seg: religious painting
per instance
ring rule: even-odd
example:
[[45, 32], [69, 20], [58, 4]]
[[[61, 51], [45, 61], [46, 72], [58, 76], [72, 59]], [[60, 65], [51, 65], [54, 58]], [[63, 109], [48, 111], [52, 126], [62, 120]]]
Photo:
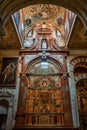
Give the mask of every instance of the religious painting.
[[0, 76], [0, 87], [15, 87], [16, 76], [17, 64], [17, 58], [3, 58], [2, 67], [1, 73]]

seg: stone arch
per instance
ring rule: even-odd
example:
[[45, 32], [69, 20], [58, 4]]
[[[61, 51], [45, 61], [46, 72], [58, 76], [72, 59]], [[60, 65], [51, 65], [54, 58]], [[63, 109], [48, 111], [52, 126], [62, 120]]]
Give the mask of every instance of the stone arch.
[[78, 104], [79, 116], [80, 128], [85, 129], [87, 128], [87, 113], [86, 115], [87, 111], [86, 113], [87, 107], [87, 102], [86, 98], [87, 96], [87, 88], [86, 90], [87, 86], [87, 74], [85, 75], [81, 74], [83, 75], [79, 75], [81, 76], [79, 77], [77, 82], [76, 83], [76, 88], [77, 98]]
[[62, 6], [72, 11], [76, 14], [77, 14], [80, 19], [81, 20], [83, 24], [85, 29], [85, 33], [87, 34], [87, 13], [86, 15], [87, 9], [84, 1], [82, 2], [83, 1], [78, 1], [76, 0], [75, 2], [73, 1], [74, 2], [69, 2], [69, 0], [63, 0], [65, 1], [60, 0], [56, 1], [58, 0], [52, 1], [54, 0], [44, 0], [44, 2], [40, 0], [36, 0], [30, 1], [29, 0], [15, 1], [10, 2], [10, 0], [6, 1], [6, 0], [5, 1], [1, 1], [0, 5], [1, 3], [1, 7], [0, 20], [2, 27], [1, 25], [2, 29], [7, 21], [8, 17], [9, 17], [15, 12], [20, 9], [30, 5], [39, 4], [52, 4]]
[[[87, 68], [87, 57], [79, 56], [81, 57], [77, 57], [72, 60], [71, 61], [72, 66], [73, 64], [73, 69], [75, 69], [75, 67], [79, 65], [81, 67]], [[75, 76], [74, 80], [75, 78], [75, 84], [80, 80], [86, 78], [87, 78], [87, 74], [85, 73], [81, 73], [79, 74], [76, 76]]]
[[[76, 111], [77, 114], [77, 119], [78, 119], [78, 126], [80, 126], [81, 120], [80, 119], [81, 117], [79, 116], [80, 111], [79, 111], [79, 105], [78, 105], [79, 103], [78, 103], [78, 100], [79, 99], [77, 93], [79, 91], [77, 90], [77, 84], [81, 80], [87, 79], [87, 73], [85, 73], [85, 71], [83, 69], [85, 68], [87, 70], [86, 68], [87, 68], [87, 57], [86, 56], [78, 56], [78, 57], [74, 57], [74, 58], [72, 58], [72, 60], [70, 61], [71, 72], [70, 73], [72, 74], [70, 76], [71, 76], [70, 82], [72, 82], [72, 84], [70, 84], [71, 86], [70, 87], [71, 87], [71, 91], [73, 93], [74, 92], [75, 96], [73, 97], [73, 94], [71, 94], [71, 100], [74, 98], [75, 102], [76, 102], [75, 110], [73, 109], [73, 111]], [[79, 74], [78, 72], [80, 72]], [[72, 79], [74, 80], [72, 81]], [[78, 68], [78, 69], [75, 68]], [[81, 70], [81, 73], [80, 70]], [[78, 70], [79, 69], [79, 71]], [[75, 72], [75, 73], [74, 73]], [[77, 72], [77, 73], [76, 72]], [[84, 73], [83, 73], [84, 72]], [[74, 97], [75, 97], [75, 98]], [[73, 104], [72, 105], [73, 105]], [[77, 113], [78, 112], [78, 113]]]
[[81, 57], [77, 57], [71, 60], [70, 64], [71, 62], [71, 66], [72, 65], [75, 67], [77, 63], [86, 62], [87, 62], [87, 57], [79, 56]]
[[[55, 67], [56, 66], [58, 69], [59, 67], [60, 73], [64, 74], [62, 73], [65, 73], [65, 70], [63, 66], [60, 62], [61, 61], [57, 61], [56, 59], [49, 57], [47, 57], [48, 62], [51, 61]], [[33, 66], [39, 62], [43, 61], [42, 60], [42, 57], [38, 57], [34, 59], [27, 64], [25, 69], [25, 73], [28, 72], [29, 67], [31, 70], [32, 66]]]
[[86, 79], [87, 78], [87, 74], [80, 74], [77, 76], [75, 76], [75, 84], [78, 84], [76, 83], [82, 79]]

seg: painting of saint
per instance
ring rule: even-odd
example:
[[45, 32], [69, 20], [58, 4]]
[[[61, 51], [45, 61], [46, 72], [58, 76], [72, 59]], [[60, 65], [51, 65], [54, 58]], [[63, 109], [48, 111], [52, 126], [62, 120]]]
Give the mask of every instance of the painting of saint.
[[17, 58], [3, 58], [2, 69], [2, 71], [0, 77], [1, 78], [0, 82], [0, 86], [8, 86], [8, 87], [16, 85], [15, 84], [16, 76], [17, 62]]

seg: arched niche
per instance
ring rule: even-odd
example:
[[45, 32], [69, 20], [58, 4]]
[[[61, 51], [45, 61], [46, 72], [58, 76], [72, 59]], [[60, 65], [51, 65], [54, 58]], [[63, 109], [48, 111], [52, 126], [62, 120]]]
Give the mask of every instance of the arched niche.
[[80, 79], [76, 84], [76, 88], [77, 98], [78, 104], [79, 116], [80, 124], [80, 128], [85, 130], [86, 128], [87, 130], [87, 76], [86, 78]]
[[[25, 73], [28, 79], [28, 84], [29, 82], [28, 86], [33, 87], [37, 86], [34, 84], [35, 81], [35, 84], [38, 80], [39, 86], [38, 84], [38, 89], [41, 88], [42, 79], [44, 79], [44, 81], [48, 82], [57, 80], [57, 86], [61, 86], [61, 82], [63, 81], [61, 81], [63, 77], [62, 76], [64, 72], [60, 62], [58, 62], [55, 60], [49, 57], [46, 59], [44, 59], [40, 57], [37, 58], [28, 63], [26, 67]], [[31, 81], [34, 83], [31, 84], [29, 80], [33, 80]], [[41, 83], [39, 82], [41, 79]], [[55, 84], [54, 87], [55, 89]]]
[[79, 121], [81, 130], [84, 129], [84, 130], [87, 129], [87, 117], [86, 112], [87, 114], [86, 110], [87, 112], [86, 108], [87, 110], [87, 100], [86, 102], [87, 94], [87, 57], [85, 56], [78, 56], [80, 57], [75, 57], [75, 58], [71, 60], [71, 65], [72, 63], [74, 77], [75, 83], [76, 92], [77, 100], [78, 110], [79, 116], [78, 114], [79, 118]]
[[48, 44], [47, 39], [42, 39], [41, 42], [41, 49], [43, 50], [47, 50], [48, 48]]
[[[49, 70], [48, 75], [53, 73], [54, 74], [63, 74], [64, 70], [63, 67], [59, 61], [57, 61], [54, 59], [50, 57], [48, 57], [45, 59], [41, 57], [38, 57], [36, 58], [27, 64], [27, 65], [25, 69], [25, 73], [30, 73], [34, 74], [39, 72], [37, 71], [42, 71], [43, 70], [47, 72], [48, 69], [48, 72]], [[41, 73], [41, 75], [45, 75], [43, 74]]]
[[3, 99], [1, 99], [0, 102], [0, 129], [5, 129], [6, 127], [7, 118], [8, 112], [9, 102], [7, 100]]

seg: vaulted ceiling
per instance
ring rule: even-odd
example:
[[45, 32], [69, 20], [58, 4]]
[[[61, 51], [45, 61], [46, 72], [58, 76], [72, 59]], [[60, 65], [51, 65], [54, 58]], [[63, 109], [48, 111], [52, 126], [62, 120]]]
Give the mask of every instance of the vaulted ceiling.
[[5, 25], [5, 35], [1, 37], [0, 45], [0, 49], [19, 49], [21, 47], [19, 38], [18, 37], [17, 33], [12, 20], [13, 19], [9, 18]]
[[21, 42], [19, 38], [18, 39], [18, 34], [13, 23], [12, 19], [10, 17], [11, 15], [20, 9], [30, 5], [39, 4], [52, 4], [65, 7], [66, 8], [74, 12], [77, 16], [77, 17], [75, 21], [74, 25], [68, 39], [67, 44], [68, 48], [71, 49], [82, 49], [87, 50], [87, 18], [87, 0], [80, 0], [82, 1], [77, 0], [73, 1], [74, 0], [53, 0], [55, 1], [51, 0], [33, 0], [34, 1], [28, 0], [13, 0], [15, 1], [9, 0], [1, 0], [0, 3], [0, 49], [20, 49], [21, 47]]

